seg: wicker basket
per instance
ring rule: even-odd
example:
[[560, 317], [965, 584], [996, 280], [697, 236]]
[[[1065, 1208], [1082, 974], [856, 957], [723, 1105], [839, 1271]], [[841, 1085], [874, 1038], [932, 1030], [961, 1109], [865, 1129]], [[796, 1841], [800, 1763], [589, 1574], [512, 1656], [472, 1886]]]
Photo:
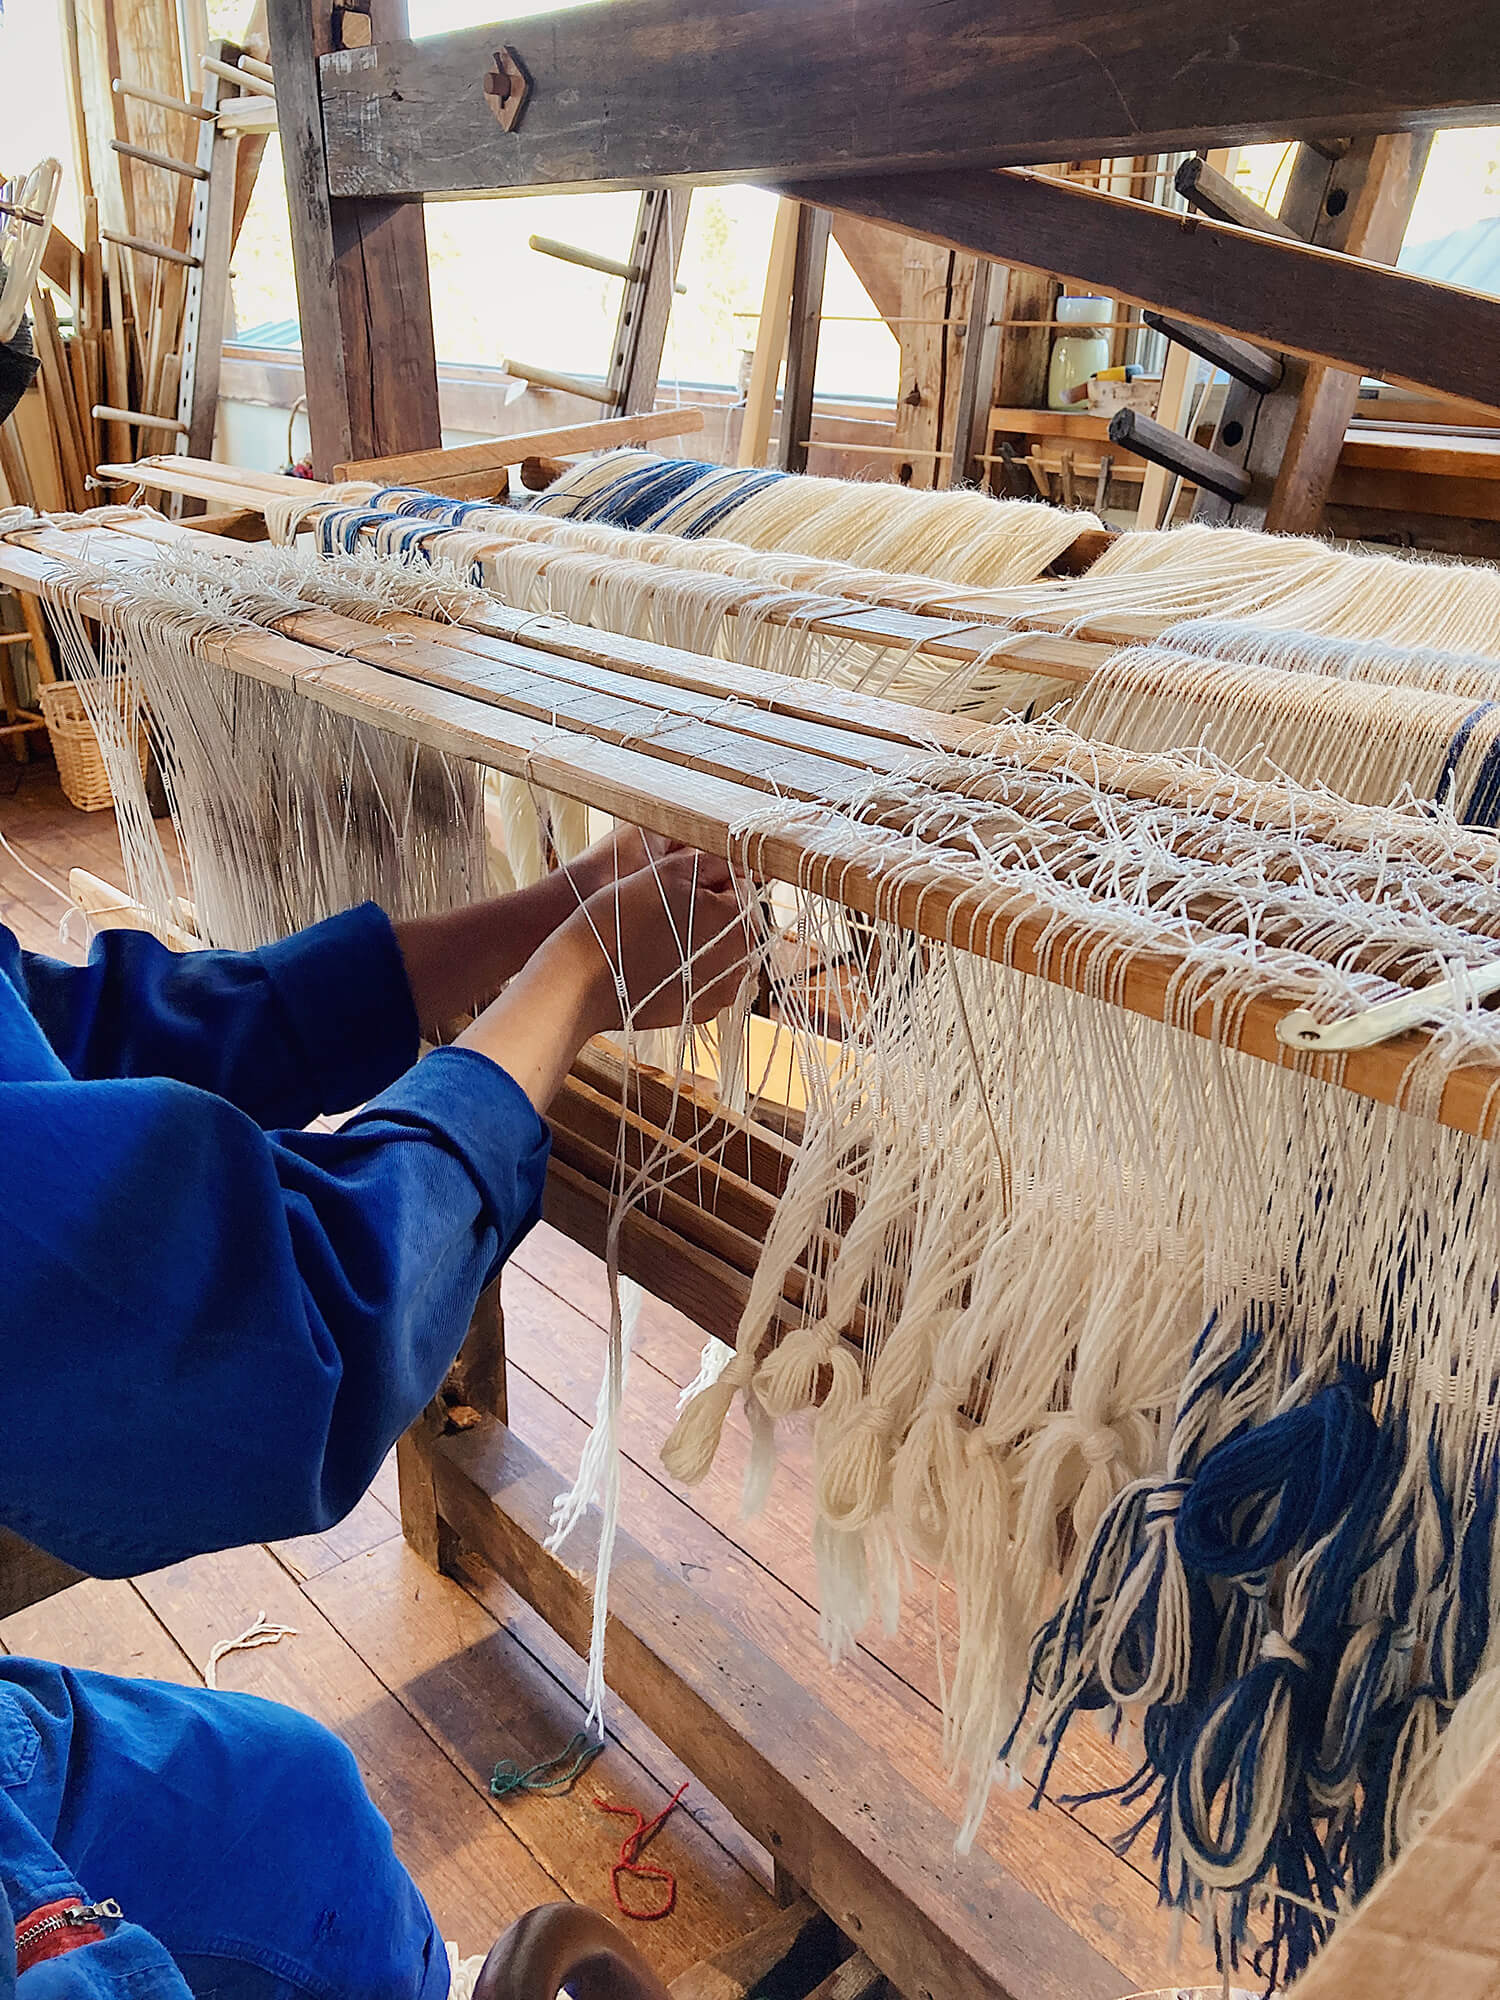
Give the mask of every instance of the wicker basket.
[[[100, 745], [76, 681], [60, 681], [40, 686], [39, 695], [63, 790], [70, 803], [83, 811], [111, 808], [114, 802]], [[137, 725], [137, 749], [144, 778], [149, 752], [144, 729]], [[119, 701], [122, 692], [116, 686], [110, 689], [111, 698]], [[97, 681], [85, 684], [95, 688], [103, 685]]]

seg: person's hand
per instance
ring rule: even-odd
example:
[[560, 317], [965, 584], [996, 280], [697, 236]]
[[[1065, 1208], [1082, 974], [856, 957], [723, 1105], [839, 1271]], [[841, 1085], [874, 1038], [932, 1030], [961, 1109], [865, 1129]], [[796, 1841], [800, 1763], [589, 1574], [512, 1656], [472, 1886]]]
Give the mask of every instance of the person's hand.
[[601, 961], [595, 972], [601, 1028], [622, 1026], [622, 1002], [633, 1027], [671, 1028], [689, 1017], [695, 1022], [706, 1022], [732, 1001], [747, 966], [749, 939], [739, 896], [727, 862], [673, 844], [671, 852], [622, 879], [611, 877], [562, 928], [558, 938], [571, 952], [587, 941]]
[[619, 1026], [626, 1015], [637, 1028], [677, 1027], [689, 1014], [694, 1022], [706, 1021], [734, 999], [747, 968], [750, 938], [728, 863], [682, 849], [620, 880], [610, 879], [548, 937], [502, 994], [458, 1037], [459, 1045], [476, 1050], [503, 1066], [541, 1112], [556, 1093], [580, 1047], [595, 1034]]
[[580, 901], [585, 901], [596, 892], [674, 854], [687, 851], [684, 843], [634, 827], [622, 825], [593, 844], [560, 872], [569, 877]]

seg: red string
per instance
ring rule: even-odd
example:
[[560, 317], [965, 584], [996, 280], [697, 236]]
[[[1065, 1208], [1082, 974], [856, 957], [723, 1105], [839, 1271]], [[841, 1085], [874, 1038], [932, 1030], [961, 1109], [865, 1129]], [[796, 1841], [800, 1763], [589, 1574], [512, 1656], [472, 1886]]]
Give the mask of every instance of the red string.
[[[594, 1802], [599, 1811], [635, 1818], [635, 1826], [622, 1842], [618, 1858], [611, 1870], [611, 1890], [616, 1907], [624, 1917], [639, 1921], [657, 1921], [670, 1915], [675, 1907], [677, 1884], [675, 1874], [667, 1869], [639, 1859], [642, 1849], [651, 1841], [681, 1800], [687, 1788], [686, 1780], [661, 1811], [648, 1822], [638, 1807], [615, 1803], [596, 1794]], [[622, 1897], [620, 1884], [622, 1876], [631, 1876], [639, 1880], [660, 1882], [665, 1885], [664, 1899], [659, 1907], [647, 1909], [631, 1907]]]

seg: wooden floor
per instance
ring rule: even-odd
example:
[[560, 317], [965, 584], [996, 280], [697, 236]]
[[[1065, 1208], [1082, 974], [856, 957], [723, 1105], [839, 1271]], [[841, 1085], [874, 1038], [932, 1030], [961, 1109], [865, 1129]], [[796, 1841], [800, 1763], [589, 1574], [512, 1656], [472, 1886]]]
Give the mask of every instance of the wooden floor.
[[[616, 1702], [605, 1753], [568, 1796], [494, 1800], [487, 1787], [497, 1758], [529, 1764], [558, 1752], [581, 1725], [579, 1661], [491, 1574], [472, 1564], [457, 1581], [432, 1574], [400, 1540], [391, 1465], [352, 1515], [326, 1535], [206, 1557], [130, 1582], [88, 1582], [0, 1623], [4, 1648], [119, 1672], [197, 1681], [211, 1648], [262, 1613], [298, 1628], [283, 1644], [226, 1658], [219, 1684], [279, 1698], [326, 1722], [347, 1740], [444, 1930], [466, 1953], [481, 1950], [519, 1910], [562, 1894], [610, 1909], [609, 1870], [623, 1822], [596, 1809], [596, 1792], [655, 1813], [685, 1776], [668, 1752]], [[739, 1486], [749, 1439], [735, 1419], [709, 1479], [689, 1495], [666, 1480], [656, 1460], [681, 1388], [696, 1373], [701, 1336], [680, 1315], [653, 1305], [644, 1315], [627, 1394], [625, 1523], [633, 1535], [894, 1762], [912, 1788], [951, 1815], [957, 1802], [942, 1775], [933, 1620], [951, 1634], [952, 1602], [920, 1587], [898, 1633], [873, 1636], [855, 1660], [832, 1670], [819, 1643], [810, 1535], [811, 1481], [806, 1448], [788, 1450], [770, 1507], [752, 1522], [739, 1518]], [[1048, 1799], [997, 1793], [980, 1836], [988, 1851], [1082, 1930], [1121, 1971], [1121, 1993], [1202, 1974], [1202, 1965], [1169, 1965], [1167, 1932], [1145, 1873], [1115, 1856], [1107, 1842], [1123, 1821], [1110, 1803], [1066, 1809], [1060, 1798], [1118, 1781], [1127, 1757], [1092, 1733], [1077, 1730]], [[601, 1371], [608, 1311], [602, 1267], [566, 1239], [542, 1227], [521, 1248], [504, 1277], [512, 1424], [529, 1445], [559, 1469], [575, 1466]], [[651, 1852], [680, 1877], [677, 1910], [665, 1922], [633, 1925], [634, 1938], [667, 1979], [770, 1914], [767, 1860], [696, 1782]], [[73, 864], [121, 881], [112, 818], [75, 813], [58, 794], [49, 765], [0, 766], [0, 832], [38, 875], [60, 883]], [[30, 949], [57, 951], [62, 904], [0, 848], [0, 917]], [[80, 956], [81, 936], [60, 949]]]

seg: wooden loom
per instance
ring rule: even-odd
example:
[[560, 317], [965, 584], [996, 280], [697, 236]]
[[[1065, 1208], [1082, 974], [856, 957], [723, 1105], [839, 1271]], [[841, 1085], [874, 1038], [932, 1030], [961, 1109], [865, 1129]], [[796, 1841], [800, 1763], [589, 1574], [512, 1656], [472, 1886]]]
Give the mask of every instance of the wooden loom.
[[[1297, 138], [1339, 156], [1348, 137], [1491, 119], [1500, 100], [1500, 51], [1481, 0], [1447, 0], [1374, 18], [1354, 0], [1300, 16], [1267, 0], [1236, 0], [1232, 22], [1152, 0], [1094, 22], [1071, 0], [1042, 0], [1013, 26], [986, 0], [931, 11], [894, 0], [723, 9], [711, 0], [633, 0], [502, 31], [484, 28], [407, 43], [402, 0], [338, 7], [325, 0], [270, 0], [304, 343], [333, 364], [308, 379], [315, 462], [322, 472], [436, 447], [436, 378], [420, 199], [431, 195], [757, 179], [814, 208], [879, 222], [1001, 262], [1058, 271], [1307, 361], [1320, 384], [1362, 368], [1499, 407], [1496, 303], [1303, 244], [992, 168], [1255, 138]], [[1004, 1994], [1022, 2000], [1109, 2000], [1130, 1984], [1114, 1956], [1143, 1899], [1104, 1869], [1102, 1849], [1057, 1812], [1005, 1817], [992, 1854], [954, 1863], [948, 1822], [914, 1798], [893, 1766], [809, 1699], [775, 1662], [712, 1619], [683, 1581], [627, 1542], [617, 1553], [609, 1660], [612, 1684], [910, 2000]], [[839, 767], [875, 768], [914, 739], [912, 711], [589, 634], [561, 652], [537, 630], [425, 634], [420, 657], [319, 613], [284, 636], [268, 635], [234, 665], [422, 741], [588, 798], [623, 817], [713, 848], [774, 772], [793, 791]], [[503, 1329], [493, 1300], [484, 1305], [442, 1400], [401, 1447], [403, 1525], [434, 1565], [469, 1543], [580, 1652], [590, 1630], [587, 1586], [542, 1546], [561, 1478], [506, 1427]], [[625, 1226], [621, 1268], [712, 1332], [731, 1335], [787, 1154], [774, 1129], [725, 1134], [712, 1107], [689, 1102], [674, 1113], [678, 1146], [725, 1162], [706, 1204], [669, 1196]], [[608, 1057], [587, 1055], [559, 1105], [547, 1217], [589, 1247], [602, 1245], [617, 1093]], [[1040, 633], [1009, 666], [1082, 678], [1100, 647]], [[972, 656], [983, 614], [968, 599], [946, 623], [934, 606], [925, 639], [941, 657]], [[480, 698], [484, 660], [537, 675], [533, 715]], [[1356, 1087], [1392, 1093], [1412, 1053], [1392, 1044], [1358, 1059]], [[623, 686], [622, 666], [681, 720], [628, 749], [641, 688]], [[1167, 968], [1136, 963], [1125, 1003], [1159, 1016]], [[66, 540], [42, 536], [2, 557], [23, 588]], [[551, 718], [587, 693], [590, 729], [559, 754]], [[1482, 1117], [1483, 1077], [1451, 1086], [1444, 1112], [1460, 1123]], [[630, 1145], [649, 1143], [670, 1102], [646, 1089]], [[963, 745], [974, 726], [923, 716], [920, 740]], [[1248, 1047], [1275, 1054], [1274, 1017], [1264, 1010], [1247, 1022]], [[705, 715], [731, 689], [747, 710], [734, 728]], [[603, 695], [621, 703], [615, 743], [597, 720]], [[853, 875], [843, 885], [871, 908], [879, 885]], [[499, 76], [523, 99], [498, 116]], [[1094, 641], [1146, 636], [1118, 621]]]
[[[974, 751], [1005, 746], [1008, 732], [635, 643], [499, 613], [457, 630], [403, 617], [379, 629], [328, 612], [305, 612], [224, 647], [223, 664], [429, 746], [521, 776], [704, 847], [724, 849], [728, 830], [771, 785], [811, 799], [848, 772], [892, 770], [917, 745]], [[609, 1670], [623, 1696], [906, 1994], [1118, 1995], [1126, 1981], [1110, 1961], [1110, 1931], [1121, 1921], [1112, 1884], [1069, 1925], [1053, 1912], [1070, 1870], [1100, 1865], [1097, 1844], [1070, 1854], [1056, 1821], [1016, 1814], [1002, 1869], [984, 1857], [953, 1863], [948, 1823], [904, 1794], [901, 1774], [813, 1703], [773, 1661], [717, 1625], [678, 1578], [629, 1545], [617, 1561]], [[503, 1330], [492, 1302], [481, 1313], [443, 1399], [401, 1447], [403, 1516], [408, 1535], [435, 1563], [460, 1539], [486, 1556], [575, 1648], [587, 1647], [588, 1588], [541, 1545], [561, 1479], [505, 1427]], [[665, 1194], [624, 1227], [622, 1268], [715, 1333], [731, 1335], [789, 1154], [775, 1127], [727, 1126], [714, 1108], [646, 1081], [632, 1114], [628, 1155], [670, 1128], [679, 1151], [721, 1164], [705, 1173], [705, 1199]], [[605, 1051], [587, 1053], [555, 1110], [556, 1155], [547, 1198], [548, 1218], [591, 1248], [602, 1245], [617, 1130], [618, 1069]], [[21, 533], [0, 544], [0, 580], [34, 591], [54, 566], [81, 558], [127, 568], [185, 532], [146, 517]], [[934, 875], [935, 894], [905, 889], [898, 909], [909, 926], [985, 949], [984, 915]], [[1416, 1035], [1349, 1059], [1344, 1083], [1390, 1103], [1422, 1042]], [[1500, 1078], [1478, 1067], [1455, 1075], [1443, 1103], [1443, 1120], [1466, 1130], [1490, 1129], [1489, 1097]], [[1120, 989], [1123, 1005], [1160, 1019], [1173, 960], [1135, 956]], [[772, 841], [756, 857], [772, 874], [819, 884], [816, 833]], [[886, 907], [877, 870], [836, 866], [838, 896], [858, 910]], [[1252, 1004], [1239, 1045], [1276, 1060], [1277, 1002]], [[1045, 912], [1013, 934], [1016, 964], [1032, 970]], [[721, 696], [732, 689], [739, 706], [726, 718]]]

